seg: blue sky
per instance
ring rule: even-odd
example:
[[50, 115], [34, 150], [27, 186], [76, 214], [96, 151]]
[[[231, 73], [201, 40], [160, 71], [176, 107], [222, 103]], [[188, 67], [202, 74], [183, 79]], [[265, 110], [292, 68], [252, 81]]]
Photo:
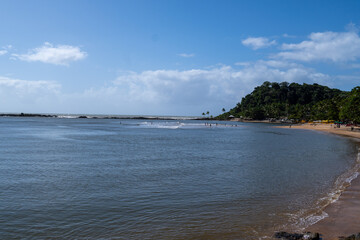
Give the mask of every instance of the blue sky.
[[183, 115], [196, 116], [207, 110], [214, 115], [220, 114], [222, 108], [230, 109], [255, 87], [265, 81], [309, 83], [318, 83], [348, 91], [360, 84], [360, 1], [290, 1], [286, 0], [262, 1], [189, 1], [185, 0], [177, 1], [99, 1], [32, 1], [2, 0], [0, 4], [0, 112], [74, 113], [107, 114]]

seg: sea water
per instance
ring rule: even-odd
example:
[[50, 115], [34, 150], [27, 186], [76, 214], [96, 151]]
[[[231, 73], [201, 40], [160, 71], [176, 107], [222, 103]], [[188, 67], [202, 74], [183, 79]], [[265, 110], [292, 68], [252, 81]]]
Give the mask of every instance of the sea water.
[[334, 198], [339, 188], [352, 174], [359, 147], [349, 139], [327, 134], [303, 130], [275, 128], [268, 124], [181, 120], [127, 120], [105, 119], [17, 118], [0, 118], [0, 239], [21, 239], [25, 238], [40, 239], [148, 239], [266, 239], [278, 230], [298, 230], [326, 216], [321, 208]]

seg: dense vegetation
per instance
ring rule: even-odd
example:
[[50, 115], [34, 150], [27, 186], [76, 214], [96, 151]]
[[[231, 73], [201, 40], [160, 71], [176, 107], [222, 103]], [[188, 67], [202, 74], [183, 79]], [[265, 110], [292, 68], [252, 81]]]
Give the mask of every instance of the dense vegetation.
[[217, 119], [227, 119], [231, 115], [238, 118], [252, 119], [256, 120], [271, 119], [292, 119], [297, 121], [304, 120], [308, 121], [313, 120], [330, 120], [360, 123], [360, 87], [356, 87], [350, 92], [343, 91], [316, 84], [302, 84], [282, 82], [283, 83], [271, 82], [265, 82], [260, 86], [256, 87], [252, 93], [245, 96], [233, 109], [218, 116]]

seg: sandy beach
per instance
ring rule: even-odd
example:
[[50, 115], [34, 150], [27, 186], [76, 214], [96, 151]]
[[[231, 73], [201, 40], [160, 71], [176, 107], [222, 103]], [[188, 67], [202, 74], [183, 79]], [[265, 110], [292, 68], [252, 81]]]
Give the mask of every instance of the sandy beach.
[[[337, 240], [341, 236], [348, 236], [352, 234], [360, 232], [360, 177], [356, 177], [340, 196], [338, 200], [327, 206], [324, 211], [329, 215], [315, 224], [307, 228], [306, 231], [317, 232], [321, 233], [324, 240]], [[334, 128], [334, 124], [300, 124], [298, 125], [292, 125], [291, 128], [296, 129], [303, 129], [320, 131], [352, 138], [355, 140], [360, 142], [360, 132], [357, 128], [353, 130], [349, 127], [342, 126], [339, 128]], [[280, 128], [290, 128], [290, 126], [284, 126]]]
[[[353, 138], [358, 141], [360, 141], [360, 128], [358, 127], [351, 131], [351, 127], [348, 127], [342, 126], [339, 128], [334, 128], [335, 124], [295, 124], [297, 125], [292, 125], [291, 128], [296, 129], [303, 129], [320, 131], [335, 134]], [[290, 126], [282, 126], [279, 128], [290, 128]]]

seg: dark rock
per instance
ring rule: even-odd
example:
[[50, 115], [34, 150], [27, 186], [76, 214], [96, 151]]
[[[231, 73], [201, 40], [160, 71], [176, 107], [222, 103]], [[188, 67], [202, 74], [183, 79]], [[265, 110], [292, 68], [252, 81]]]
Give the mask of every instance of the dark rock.
[[277, 238], [284, 240], [320, 240], [320, 234], [318, 233], [314, 233], [308, 232], [304, 234], [292, 233], [282, 232], [278, 232], [276, 233], [275, 233], [274, 237]]
[[53, 115], [37, 114], [30, 114], [26, 113], [14, 114], [2, 113], [1, 112], [0, 117], [57, 117], [57, 115]]
[[315, 240], [320, 240], [321, 238], [320, 237], [320, 233], [314, 233], [316, 234], [311, 237]]
[[308, 233], [304, 234], [304, 238], [303, 236], [304, 239], [315, 240], [320, 240], [320, 235], [319, 233], [315, 233], [307, 232]]
[[303, 239], [303, 234], [292, 233], [282, 232], [279, 232], [275, 233], [274, 237], [277, 238], [285, 240], [299, 240]]
[[359, 233], [351, 235], [347, 237], [339, 237], [339, 240], [360, 240], [360, 231]]

